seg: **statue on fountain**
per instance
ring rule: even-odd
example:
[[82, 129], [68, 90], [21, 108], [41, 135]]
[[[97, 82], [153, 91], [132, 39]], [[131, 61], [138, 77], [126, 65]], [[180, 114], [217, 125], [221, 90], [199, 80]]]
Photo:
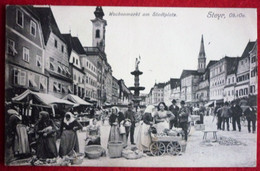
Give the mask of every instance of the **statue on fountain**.
[[135, 70], [138, 71], [139, 69], [138, 65], [140, 64], [140, 55], [138, 60], [138, 58], [136, 58], [135, 65]]

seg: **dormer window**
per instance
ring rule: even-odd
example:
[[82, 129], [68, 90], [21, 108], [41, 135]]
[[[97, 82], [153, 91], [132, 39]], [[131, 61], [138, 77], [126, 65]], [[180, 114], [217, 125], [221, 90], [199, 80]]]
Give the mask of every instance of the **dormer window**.
[[36, 23], [35, 22], [31, 20], [30, 25], [30, 34], [34, 36], [36, 36]]
[[24, 20], [24, 14], [21, 10], [17, 10], [16, 17], [16, 22], [19, 26], [23, 28]]

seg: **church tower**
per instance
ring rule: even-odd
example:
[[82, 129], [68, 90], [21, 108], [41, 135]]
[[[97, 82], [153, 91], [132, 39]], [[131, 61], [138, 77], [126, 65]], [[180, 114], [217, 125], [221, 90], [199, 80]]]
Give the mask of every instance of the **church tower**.
[[200, 51], [198, 57], [198, 68], [197, 70], [199, 73], [203, 73], [205, 71], [206, 65], [206, 58], [204, 46], [203, 34], [201, 40]]
[[95, 12], [94, 11], [95, 19], [91, 20], [93, 25], [92, 36], [92, 46], [95, 47], [99, 47], [100, 50], [104, 52], [105, 50], [105, 28], [107, 24], [107, 21], [103, 19], [104, 13], [101, 6], [97, 6]]

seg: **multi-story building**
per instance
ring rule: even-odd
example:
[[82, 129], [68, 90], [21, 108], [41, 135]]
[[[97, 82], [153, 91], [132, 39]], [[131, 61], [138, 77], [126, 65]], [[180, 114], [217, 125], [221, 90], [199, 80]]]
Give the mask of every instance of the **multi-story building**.
[[210, 100], [212, 101], [216, 101], [216, 103], [223, 103], [224, 101], [224, 88], [226, 84], [227, 77], [227, 73], [229, 73], [229, 69], [232, 68], [234, 62], [236, 62], [238, 58], [234, 57], [229, 57], [225, 56], [217, 62], [209, 67], [210, 73]]
[[173, 83], [173, 85], [171, 92], [172, 90], [171, 94], [171, 99], [174, 99], [178, 102], [180, 102], [181, 96], [181, 83], [179, 78], [174, 85]]
[[47, 92], [48, 87], [47, 78], [44, 73], [44, 42], [42, 32], [42, 28], [39, 19], [38, 15], [32, 10], [30, 6], [6, 6], [6, 15], [8, 18], [6, 21], [6, 51], [5, 56], [6, 60], [5, 71], [5, 84], [6, 94], [5, 98], [12, 98], [17, 94], [21, 94], [24, 90], [29, 89], [42, 92]]
[[250, 53], [249, 53], [253, 48], [256, 42], [248, 42], [248, 43], [240, 59], [239, 60], [237, 68], [237, 81], [235, 89], [236, 93], [236, 97], [239, 98], [246, 97], [248, 96], [250, 92], [249, 93], [250, 83]]
[[45, 47], [44, 55], [44, 59], [45, 67], [44, 65], [46, 75], [49, 77], [48, 82], [48, 87], [49, 93], [59, 98], [63, 97], [67, 94], [72, 92], [72, 79], [71, 70], [69, 67], [68, 55], [67, 50], [67, 46], [65, 41], [58, 27], [52, 12], [49, 7], [34, 7], [33, 9], [39, 17], [41, 24], [44, 41]]
[[181, 100], [183, 100], [190, 104], [195, 102], [196, 100], [196, 93], [200, 75], [197, 70], [183, 70], [183, 71], [180, 78], [181, 82]]
[[200, 75], [198, 87], [196, 93], [196, 102], [200, 102], [207, 103], [209, 100], [209, 67], [217, 62], [218, 61], [210, 61], [207, 66], [203, 74], [201, 75]]
[[258, 80], [257, 75], [258, 75], [257, 70], [258, 65], [257, 62], [258, 61], [257, 54], [257, 40], [253, 47], [251, 51], [249, 52], [250, 54], [250, 89], [249, 93], [252, 95], [257, 95]]
[[165, 82], [164, 91], [164, 102], [168, 105], [170, 105], [172, 100], [174, 99], [178, 101], [180, 100], [180, 80], [175, 78], [171, 78], [166, 84]]
[[112, 74], [112, 70], [111, 66], [107, 63], [105, 66], [105, 71], [104, 75], [105, 79], [105, 92], [106, 102], [108, 103], [112, 103], [112, 92], [113, 90], [112, 85], [113, 79]]
[[152, 96], [151, 104], [157, 105], [159, 102], [163, 102], [164, 100], [164, 89], [165, 83], [155, 83], [155, 86], [154, 84], [152, 92], [151, 96]]
[[119, 94], [119, 88], [118, 81], [115, 77], [111, 77], [113, 78], [112, 83], [112, 104], [118, 104]]
[[98, 104], [101, 105], [112, 100], [112, 71], [111, 67], [108, 63], [105, 51], [105, 28], [107, 24], [107, 21], [103, 19], [104, 13], [101, 7], [97, 7], [94, 13], [95, 15], [95, 19], [91, 20], [93, 26], [92, 33], [92, 47], [84, 47], [84, 48], [89, 59], [94, 63], [97, 68], [97, 96]]
[[235, 100], [236, 96], [235, 91], [236, 81], [237, 75], [236, 77], [238, 62], [239, 58], [236, 58], [238, 59], [233, 61], [233, 65], [228, 68], [227, 69], [226, 83], [224, 87], [224, 95], [223, 93], [224, 98], [224, 102], [233, 102], [231, 101]]
[[62, 35], [65, 40], [67, 45], [67, 49], [68, 57], [69, 62], [73, 77], [73, 89], [74, 95], [76, 95], [82, 98], [86, 97], [85, 96], [86, 88], [85, 81], [86, 83], [86, 77], [83, 66], [81, 62], [81, 58], [80, 56], [81, 54], [85, 54], [85, 52], [78, 38], [76, 37], [72, 37], [71, 34], [62, 34]]

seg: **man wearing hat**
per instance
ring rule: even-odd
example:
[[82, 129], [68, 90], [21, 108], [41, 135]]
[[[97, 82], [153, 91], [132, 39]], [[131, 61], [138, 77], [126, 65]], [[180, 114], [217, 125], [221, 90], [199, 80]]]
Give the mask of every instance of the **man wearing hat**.
[[133, 107], [132, 103], [129, 103], [128, 105], [128, 109], [125, 113], [125, 120], [131, 122], [131, 125], [129, 126], [125, 125], [126, 131], [126, 137], [128, 141], [128, 137], [130, 131], [130, 141], [132, 145], [135, 145], [134, 140], [135, 123], [136, 122], [135, 113], [132, 109], [133, 109]]
[[173, 126], [173, 124], [176, 128], [178, 126], [179, 114], [178, 116], [179, 108], [176, 104], [176, 100], [174, 99], [172, 100], [172, 104], [169, 108], [169, 112], [170, 111], [174, 114], [175, 118], [172, 120], [170, 120], [169, 127], [171, 130]]
[[181, 101], [181, 107], [179, 111], [179, 120], [180, 126], [184, 132], [185, 137], [185, 141], [187, 141], [188, 135], [188, 131], [187, 133], [188, 127], [188, 119], [189, 113], [190, 113], [188, 108], [185, 106], [185, 102], [183, 101]]

